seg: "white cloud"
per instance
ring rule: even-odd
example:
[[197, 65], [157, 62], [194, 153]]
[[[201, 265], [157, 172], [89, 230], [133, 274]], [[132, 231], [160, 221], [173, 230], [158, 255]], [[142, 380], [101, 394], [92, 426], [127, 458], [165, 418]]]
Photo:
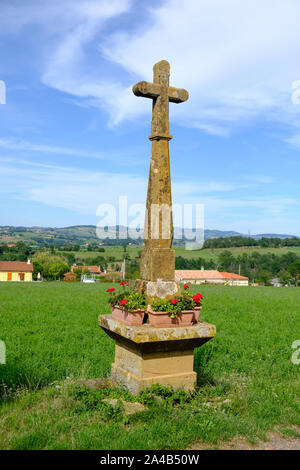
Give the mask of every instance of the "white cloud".
[[[300, 13], [300, 4], [295, 0], [282, 1], [278, 0], [226, 0], [212, 0], [208, 2], [204, 0], [169, 0], [156, 10], [152, 10], [152, 22], [150, 27], [135, 34], [114, 35], [103, 49], [106, 56], [112, 61], [122, 65], [127, 70], [141, 78], [151, 80], [152, 64], [163, 58], [168, 59], [171, 64], [171, 79], [173, 85], [187, 88], [190, 93], [190, 100], [178, 108], [173, 105], [171, 112], [177, 119], [216, 134], [227, 134], [227, 130], [244, 121], [269, 112], [273, 118], [284, 119], [281, 113], [292, 114], [297, 111], [291, 109], [291, 83], [298, 77], [300, 54], [299, 48], [300, 32], [297, 19]], [[119, 119], [126, 117], [127, 111], [125, 105], [119, 112]], [[285, 116], [288, 121], [291, 116]]]
[[[133, 173], [115, 173], [100, 171], [90, 171], [80, 169], [34, 162], [10, 157], [2, 156], [0, 160], [1, 164], [0, 179], [0, 192], [7, 197], [38, 202], [46, 205], [63, 208], [84, 214], [95, 215], [97, 206], [104, 203], [114, 204], [117, 208], [119, 197], [124, 195], [128, 197], [128, 204], [144, 204], [147, 182], [145, 178]], [[224, 196], [244, 186], [216, 181], [184, 181], [175, 179], [173, 185], [173, 201], [177, 204], [200, 203], [205, 205], [205, 210], [211, 217], [226, 218], [227, 213], [231, 220], [234, 211], [246, 208], [255, 208], [255, 218], [258, 212], [276, 216], [287, 212], [289, 208], [297, 204], [295, 199], [283, 197], [242, 198], [226, 197]], [[208, 196], [217, 192], [221, 193], [222, 197]]]
[[[107, 29], [109, 20], [130, 11], [137, 21], [140, 15], [138, 3], [131, 0], [68, 0], [47, 2], [41, 9], [39, 0], [28, 0], [25, 7], [24, 2], [4, 3], [0, 20], [0, 34], [16, 31], [29, 24], [39, 26], [46, 38], [42, 50], [44, 54], [41, 73], [43, 82], [47, 85], [76, 97], [90, 106], [103, 107], [109, 114], [110, 123], [115, 125], [126, 119], [132, 119], [151, 111], [149, 100], [136, 98], [132, 93], [130, 84], [141, 79], [152, 80], [152, 65], [163, 58], [171, 62], [171, 85], [187, 88], [191, 96], [188, 102], [178, 106], [171, 105], [171, 119], [206, 132], [227, 137], [234, 128], [258, 117], [283, 122], [293, 126], [298, 119], [300, 107], [292, 104], [292, 85], [300, 76], [299, 70], [300, 54], [300, 31], [299, 26], [300, 4], [298, 0], [220, 0], [166, 0], [156, 7], [142, 3], [143, 10], [147, 9], [148, 16], [143, 12], [140, 22], [121, 24], [117, 30]], [[298, 145], [297, 137], [289, 142]], [[95, 60], [97, 52], [97, 43], [99, 61]]]
[[101, 159], [106, 157], [106, 155], [101, 153], [91, 152], [71, 148], [51, 146], [49, 145], [36, 144], [29, 142], [23, 140], [19, 141], [11, 139], [0, 139], [0, 148], [3, 148], [11, 150], [17, 150], [43, 153], [64, 155], [75, 156], [83, 156], [89, 158], [97, 158]]

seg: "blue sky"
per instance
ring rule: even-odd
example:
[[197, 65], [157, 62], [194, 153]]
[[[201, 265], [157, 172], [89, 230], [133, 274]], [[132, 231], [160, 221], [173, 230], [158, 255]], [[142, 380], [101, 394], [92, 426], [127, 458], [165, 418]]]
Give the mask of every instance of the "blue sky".
[[150, 141], [151, 101], [133, 96], [131, 86], [141, 80], [152, 81], [152, 65], [165, 58], [171, 65], [171, 85], [187, 89], [191, 97], [185, 104], [170, 104], [170, 132], [174, 137], [170, 144], [173, 202], [178, 203], [205, 204], [205, 228], [257, 233], [286, 233], [300, 236], [299, 190], [300, 150], [300, 105], [293, 103], [292, 97], [300, 77], [300, 4], [298, 0], [167, 0], [0, 0], [0, 79], [6, 83], [6, 105], [0, 104], [0, 225], [21, 225], [64, 226], [82, 224], [98, 224], [96, 210], [99, 204], [108, 203], [116, 204], [119, 196], [128, 195], [128, 204], [145, 203], [151, 145]]

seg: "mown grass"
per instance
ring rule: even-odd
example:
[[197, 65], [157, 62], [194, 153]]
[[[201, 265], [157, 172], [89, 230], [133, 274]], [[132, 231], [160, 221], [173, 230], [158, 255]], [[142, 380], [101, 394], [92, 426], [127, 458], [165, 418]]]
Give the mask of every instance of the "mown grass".
[[[7, 349], [7, 365], [0, 365], [0, 382], [4, 383], [0, 408], [0, 449], [182, 449], [193, 445], [195, 441], [217, 444], [237, 436], [244, 436], [251, 440], [265, 437], [267, 431], [276, 427], [286, 433], [294, 425], [300, 425], [300, 366], [291, 363], [292, 342], [300, 338], [300, 290], [296, 288], [251, 288], [212, 286], [200, 287], [205, 298], [202, 319], [217, 325], [217, 334], [214, 339], [195, 352], [195, 366], [199, 379], [197, 391], [193, 394], [173, 394], [166, 390], [159, 390], [145, 398], [140, 397], [148, 407], [143, 411], [126, 419], [120, 408], [115, 409], [102, 405], [103, 391], [88, 391], [78, 385], [78, 378], [107, 377], [113, 357], [113, 342], [97, 325], [97, 315], [110, 312], [105, 300], [107, 285], [91, 285], [55, 283], [17, 284], [2, 283], [0, 287], [0, 339], [5, 341]], [[114, 396], [125, 392], [107, 389], [106, 394]], [[138, 400], [125, 394], [126, 400]], [[150, 398], [156, 394], [160, 396], [159, 400]]]

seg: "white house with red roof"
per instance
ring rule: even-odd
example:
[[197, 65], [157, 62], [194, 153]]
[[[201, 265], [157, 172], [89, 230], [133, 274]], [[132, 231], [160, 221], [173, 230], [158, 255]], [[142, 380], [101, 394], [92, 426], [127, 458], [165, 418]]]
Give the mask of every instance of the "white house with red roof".
[[216, 270], [206, 270], [202, 269], [200, 270], [175, 270], [175, 280], [179, 282], [183, 282], [193, 284], [206, 284], [204, 283], [241, 286], [249, 286], [249, 280], [247, 277], [243, 276], [233, 273], [224, 272], [220, 272]]

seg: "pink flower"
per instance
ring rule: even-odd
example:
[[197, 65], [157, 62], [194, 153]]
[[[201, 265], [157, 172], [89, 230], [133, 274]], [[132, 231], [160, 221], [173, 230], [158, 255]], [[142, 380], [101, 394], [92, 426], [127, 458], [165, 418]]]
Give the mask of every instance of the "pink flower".
[[170, 302], [174, 305], [176, 305], [176, 304], [178, 301], [179, 300], [175, 298]]

